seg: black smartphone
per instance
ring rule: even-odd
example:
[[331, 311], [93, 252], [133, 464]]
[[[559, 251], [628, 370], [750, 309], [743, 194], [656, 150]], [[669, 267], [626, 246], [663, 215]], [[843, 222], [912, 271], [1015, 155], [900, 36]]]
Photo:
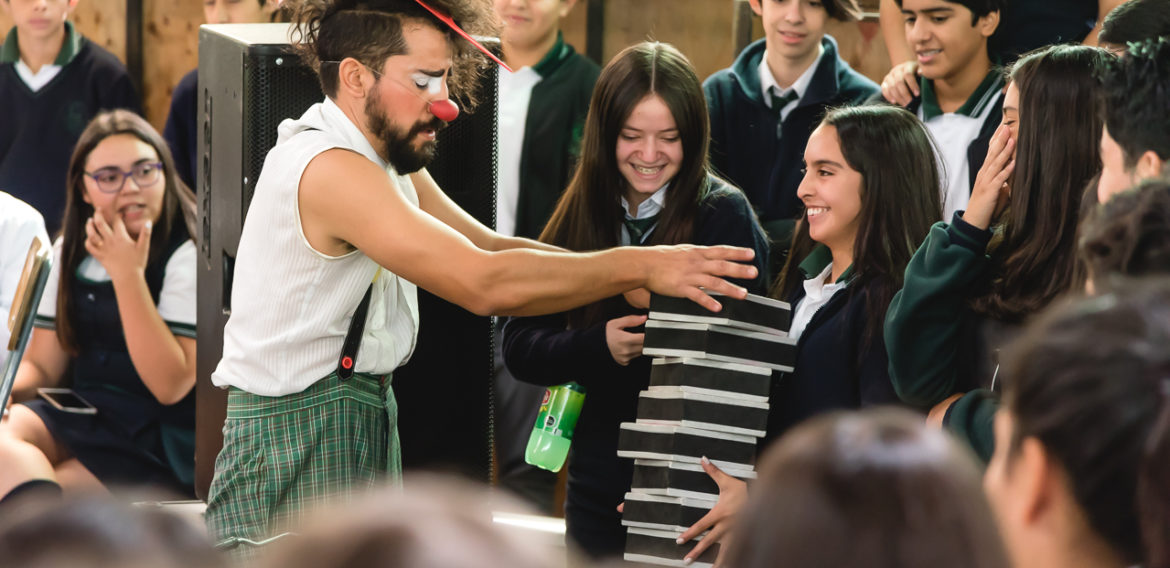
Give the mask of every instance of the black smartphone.
[[97, 409], [86, 400], [71, 389], [65, 388], [38, 388], [38, 395], [55, 408], [64, 412], [93, 415], [97, 413]]

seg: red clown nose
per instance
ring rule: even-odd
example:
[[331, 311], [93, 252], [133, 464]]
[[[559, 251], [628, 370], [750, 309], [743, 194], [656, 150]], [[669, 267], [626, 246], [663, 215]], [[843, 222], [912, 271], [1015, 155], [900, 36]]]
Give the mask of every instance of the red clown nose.
[[447, 122], [452, 122], [457, 118], [460, 112], [458, 106], [449, 99], [438, 101], [430, 103], [429, 108], [430, 113], [440, 120]]

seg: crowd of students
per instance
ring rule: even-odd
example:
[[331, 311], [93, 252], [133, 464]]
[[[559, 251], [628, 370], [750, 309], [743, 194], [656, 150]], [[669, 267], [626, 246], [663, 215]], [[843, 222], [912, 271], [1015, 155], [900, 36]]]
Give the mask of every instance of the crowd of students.
[[[702, 82], [684, 54], [671, 45], [648, 41], [624, 49], [600, 70], [565, 43], [558, 27], [576, 0], [495, 0], [504, 57], [516, 72], [500, 71], [498, 235], [511, 245], [580, 252], [665, 245], [729, 245], [752, 250], [753, 277], [732, 280], [737, 286], [790, 303], [797, 356], [794, 373], [775, 373], [758, 481], [751, 487], [704, 463], [721, 490], [716, 508], [680, 537], [679, 557], [689, 559], [722, 540], [719, 564], [753, 567], [785, 557], [806, 565], [1170, 566], [1170, 279], [1170, 151], [1170, 5], [1158, 0], [1067, 2], [1065, 18], [1045, 19], [1047, 4], [1017, 0], [882, 0], [882, 26], [894, 65], [880, 86], [850, 69], [825, 31], [828, 20], [850, 21], [860, 14], [853, 0], [749, 0], [766, 32], [728, 67]], [[0, 263], [0, 292], [7, 300], [29, 240], [53, 235], [54, 266], [0, 431], [0, 508], [87, 488], [150, 485], [184, 497], [193, 494], [195, 251], [193, 194], [194, 71], [177, 90], [164, 138], [136, 113], [138, 104], [115, 59], [72, 29], [69, 0], [0, 0], [16, 23], [0, 53], [0, 191]], [[547, 509], [553, 478], [518, 464], [541, 387], [575, 380], [590, 392], [571, 447], [565, 510], [570, 545], [598, 561], [620, 556], [626, 539], [619, 506], [631, 483], [632, 462], [616, 456], [619, 423], [632, 421], [651, 366], [642, 351], [648, 292], [638, 289], [569, 309], [516, 309], [528, 315], [499, 320], [501, 415], [501, 481]], [[325, 525], [289, 542], [284, 562], [329, 565], [406, 555], [422, 563], [445, 546], [435, 535], [370, 522], [359, 536]], [[436, 517], [435, 530], [485, 549], [459, 563], [547, 565], [494, 527], [468, 528], [488, 513], [397, 500], [391, 507]], [[58, 560], [35, 547], [36, 526], [85, 521], [40, 509], [0, 528], [0, 551], [46, 565]], [[215, 558], [193, 553], [191, 563], [165, 555], [194, 544], [164, 522], [139, 536], [160, 546], [159, 565], [214, 565]], [[208, 22], [270, 21], [278, 8], [265, 2], [205, 5]], [[38, 388], [69, 385], [97, 414], [69, 412], [36, 397]], [[330, 98], [361, 92], [360, 67], [344, 67], [338, 56]], [[224, 525], [248, 497], [228, 487], [222, 479], [214, 518]], [[417, 205], [435, 206], [430, 177], [404, 176]], [[79, 510], [147, 524], [138, 512], [97, 502]], [[325, 105], [317, 122], [333, 128], [346, 111]], [[128, 535], [91, 532], [92, 546], [111, 546]], [[423, 483], [416, 490], [439, 501], [449, 489]], [[259, 406], [262, 396], [236, 388], [232, 396]], [[394, 397], [373, 391], [375, 414]], [[33, 157], [17, 149], [45, 147]], [[302, 504], [277, 500], [282, 511]]]

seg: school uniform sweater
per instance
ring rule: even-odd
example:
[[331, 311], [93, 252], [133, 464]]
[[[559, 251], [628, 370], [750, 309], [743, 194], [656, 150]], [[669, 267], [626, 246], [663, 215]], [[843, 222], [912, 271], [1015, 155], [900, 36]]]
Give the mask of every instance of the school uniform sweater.
[[986, 250], [993, 231], [977, 228], [965, 222], [958, 211], [950, 224], [936, 223], [907, 266], [903, 288], [896, 293], [888, 309], [885, 322], [885, 338], [891, 381], [899, 397], [908, 404], [929, 408], [955, 393], [972, 393], [959, 404], [952, 407], [945, 420], [949, 427], [967, 441], [981, 458], [988, 460], [994, 445], [991, 421], [995, 406], [986, 406], [992, 397], [983, 389], [990, 387], [997, 372], [997, 348], [1019, 329], [979, 316], [970, 306], [970, 300], [986, 293], [991, 277], [991, 260]]
[[163, 136], [172, 154], [178, 176], [194, 191], [197, 187], [195, 178], [197, 170], [198, 69], [194, 69], [184, 76], [175, 88], [172, 97], [172, 101], [164, 129]]
[[[832, 410], [853, 409], [876, 405], [901, 404], [890, 380], [888, 360], [882, 334], [878, 332], [874, 337], [866, 337], [866, 328], [869, 322], [866, 307], [867, 293], [872, 286], [854, 284], [855, 274], [850, 266], [836, 279], [838, 283], [848, 283], [845, 288], [837, 291], [816, 311], [798, 339], [796, 364], [792, 373], [774, 372], [766, 439], [760, 446], [761, 450], [792, 427], [809, 418]], [[821, 244], [799, 265], [805, 279], [816, 277], [828, 266], [832, 259], [830, 250]], [[806, 295], [806, 287], [801, 286], [786, 300], [795, 308]]]
[[550, 217], [560, 196], [574, 173], [581, 139], [593, 89], [600, 73], [598, 65], [580, 54], [558, 37], [558, 42], [545, 58], [533, 68], [542, 78], [533, 88], [526, 116], [520, 166], [520, 183], [515, 216], [515, 235], [528, 238], [537, 238]]
[[742, 189], [758, 214], [762, 225], [772, 241], [776, 261], [787, 251], [794, 222], [803, 209], [796, 193], [802, 178], [803, 153], [809, 137], [828, 108], [862, 103], [880, 90], [876, 84], [853, 69], [839, 57], [835, 40], [827, 34], [822, 40], [823, 54], [807, 90], [779, 126], [777, 113], [765, 103], [758, 70], [765, 53], [765, 39], [752, 43], [738, 56], [732, 67], [719, 71], [706, 80], [703, 85], [711, 121], [711, 163], [715, 170]]
[[[616, 456], [620, 422], [634, 422], [639, 391], [649, 387], [650, 359], [642, 355], [623, 367], [615, 362], [608, 348], [605, 335], [605, 324], [610, 319], [645, 312], [632, 308], [618, 297], [608, 301], [609, 310], [602, 321], [587, 328], [566, 329], [566, 314], [511, 319], [504, 328], [503, 351], [506, 364], [516, 379], [533, 384], [549, 386], [575, 381], [586, 388], [586, 400], [575, 429], [568, 469], [568, 489], [566, 511], [569, 535], [592, 555], [606, 556], [622, 553], [624, 534], [616, 508], [631, 484], [633, 461]], [[767, 265], [767, 240], [742, 192], [711, 178], [716, 184], [700, 207], [692, 242], [701, 245], [724, 244], [751, 248], [756, 251], [755, 264], [762, 276], [747, 284], [750, 292], [761, 293], [767, 288], [763, 267]], [[614, 203], [615, 214], [620, 214], [619, 205]]]
[[63, 218], [66, 194], [66, 174], [69, 160], [78, 137], [93, 117], [101, 111], [121, 108], [141, 113], [140, 102], [125, 68], [115, 56], [75, 31], [71, 23], [66, 22], [66, 35], [61, 51], [53, 64], [63, 66], [49, 83], [35, 92], [21, 79], [15, 67], [20, 58], [16, 28], [10, 31], [0, 51], [0, 189], [30, 204], [42, 214], [49, 234], [54, 235], [60, 227]]

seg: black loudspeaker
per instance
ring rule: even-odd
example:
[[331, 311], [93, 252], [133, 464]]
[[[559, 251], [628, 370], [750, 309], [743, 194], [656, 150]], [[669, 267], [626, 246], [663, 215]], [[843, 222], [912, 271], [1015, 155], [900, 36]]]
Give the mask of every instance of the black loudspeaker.
[[[227, 392], [212, 386], [210, 378], [222, 355], [223, 327], [230, 313], [231, 279], [240, 232], [265, 156], [276, 141], [276, 129], [281, 120], [297, 117], [324, 97], [314, 72], [303, 65], [288, 42], [288, 24], [203, 25], [200, 30], [199, 99], [200, 118], [198, 187], [200, 260], [199, 267], [196, 456], [196, 494], [205, 498], [214, 470], [214, 460], [221, 447]], [[483, 480], [489, 479], [492, 469], [491, 413], [492, 331], [489, 318], [476, 316], [420, 290], [420, 333], [412, 361], [394, 373], [394, 386], [400, 408], [399, 425], [405, 467], [453, 469]], [[494, 67], [483, 79], [479, 92], [482, 103], [473, 115], [463, 115], [439, 134], [438, 155], [428, 170], [457, 203], [489, 227], [494, 223], [495, 181], [496, 76]]]

